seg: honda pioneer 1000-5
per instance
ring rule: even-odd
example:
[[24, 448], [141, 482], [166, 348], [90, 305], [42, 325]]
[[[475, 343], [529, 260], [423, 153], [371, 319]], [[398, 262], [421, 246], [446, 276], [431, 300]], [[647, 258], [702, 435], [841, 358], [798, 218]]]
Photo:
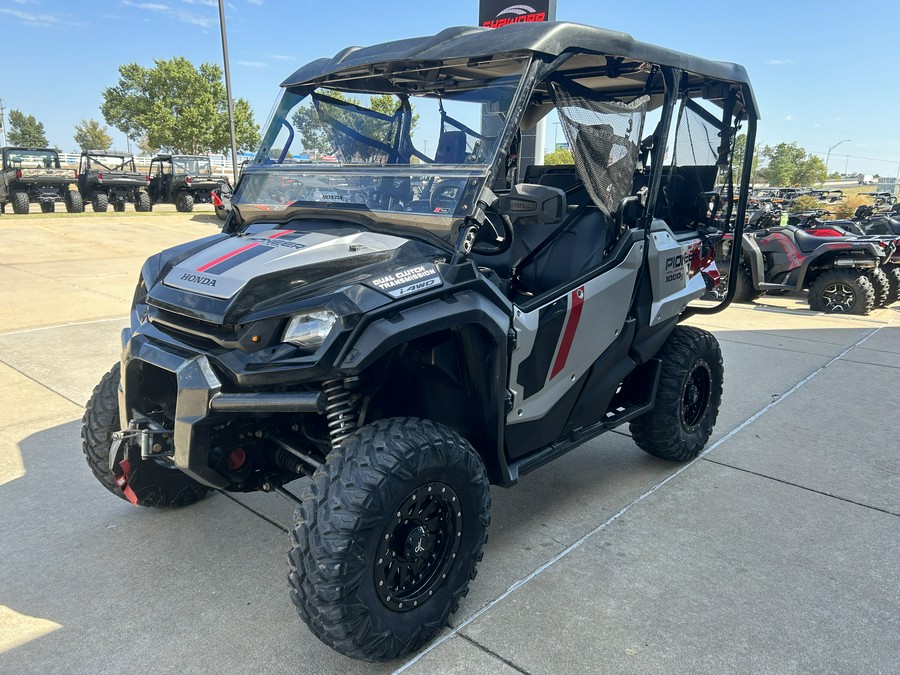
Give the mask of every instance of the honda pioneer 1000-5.
[[[296, 500], [284, 486], [306, 476], [291, 537], [290, 588], [300, 616], [318, 638], [342, 653], [362, 659], [388, 659], [416, 649], [435, 635], [465, 595], [486, 542], [490, 513], [489, 484], [505, 486], [588, 440], [627, 422], [637, 446], [656, 456], [681, 462], [698, 456], [712, 432], [722, 396], [723, 364], [718, 342], [708, 332], [678, 324], [690, 313], [724, 308], [688, 306], [705, 293], [703, 229], [720, 218], [737, 223], [735, 247], [741, 240], [751, 157], [733, 163], [736, 133], [748, 134], [743, 147], [753, 149], [757, 114], [745, 69], [637, 42], [621, 33], [559, 22], [488, 28], [450, 28], [437, 35], [345, 50], [302, 67], [286, 79], [255, 159], [240, 176], [222, 233], [154, 255], [143, 265], [120, 360], [96, 387], [84, 416], [83, 446], [90, 468], [109, 491], [142, 506], [190, 505], [210, 491], [268, 491]], [[521, 135], [547, 116], [558, 116], [575, 160], [570, 166], [523, 166], [519, 161]]]

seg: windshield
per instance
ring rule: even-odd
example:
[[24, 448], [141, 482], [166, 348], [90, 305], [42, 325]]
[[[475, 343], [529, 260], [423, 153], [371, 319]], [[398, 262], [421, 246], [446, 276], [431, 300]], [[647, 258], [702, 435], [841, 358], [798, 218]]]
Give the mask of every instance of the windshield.
[[245, 218], [256, 209], [268, 212], [293, 208], [336, 208], [379, 213], [379, 221], [400, 221], [437, 232], [449, 232], [452, 220], [467, 215], [495, 160], [528, 59], [524, 56], [501, 56], [474, 63], [464, 61], [438, 64], [387, 65], [383, 76], [361, 79], [358, 72], [335, 78], [327, 87], [285, 90], [267, 126], [260, 149], [244, 174], [233, 202]]
[[212, 168], [210, 159], [206, 157], [173, 157], [174, 174], [185, 174], [194, 176], [199, 175], [212, 175]]
[[58, 156], [56, 152], [52, 150], [43, 150], [11, 149], [6, 155], [6, 160], [9, 167], [16, 168], [60, 168]]
[[129, 156], [117, 156], [89, 155], [87, 157], [88, 167], [96, 169], [100, 169], [108, 171], [135, 171], [135, 166], [133, 157]]

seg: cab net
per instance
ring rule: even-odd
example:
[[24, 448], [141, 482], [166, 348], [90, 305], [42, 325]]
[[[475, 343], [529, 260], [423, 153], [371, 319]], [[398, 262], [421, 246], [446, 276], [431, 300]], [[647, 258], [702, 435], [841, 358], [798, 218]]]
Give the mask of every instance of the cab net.
[[608, 218], [617, 212], [623, 200], [632, 190], [634, 172], [638, 163], [640, 142], [645, 115], [650, 100], [648, 96], [641, 96], [628, 103], [605, 99], [592, 91], [575, 84], [553, 82], [550, 93], [557, 110], [577, 171], [594, 203]]

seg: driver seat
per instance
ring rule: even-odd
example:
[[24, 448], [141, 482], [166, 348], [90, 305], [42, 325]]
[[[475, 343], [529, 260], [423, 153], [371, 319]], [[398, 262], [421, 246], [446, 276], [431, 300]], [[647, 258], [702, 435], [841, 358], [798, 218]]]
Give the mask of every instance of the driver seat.
[[601, 264], [609, 247], [615, 239], [615, 229], [600, 209], [591, 202], [578, 207], [567, 217], [570, 222], [566, 225], [529, 260], [524, 261], [524, 265], [519, 268], [517, 277], [520, 286], [534, 294], [538, 295], [569, 282]]
[[465, 164], [467, 152], [466, 145], [467, 134], [463, 131], [443, 131], [440, 136], [434, 158], [435, 164]]

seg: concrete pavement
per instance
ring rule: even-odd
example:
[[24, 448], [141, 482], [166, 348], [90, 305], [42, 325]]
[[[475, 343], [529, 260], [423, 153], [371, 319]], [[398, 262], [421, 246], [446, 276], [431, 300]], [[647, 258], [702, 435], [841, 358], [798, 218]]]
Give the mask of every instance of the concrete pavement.
[[383, 665], [362, 664], [337, 655], [312, 637], [293, 611], [285, 579], [291, 505], [273, 496], [251, 495], [235, 500], [216, 494], [190, 508], [168, 511], [137, 509], [107, 493], [91, 475], [80, 452], [80, 414], [93, 386], [118, 356], [119, 334], [142, 260], [162, 247], [216, 232], [213, 215], [197, 214], [88, 214], [0, 218], [0, 673], [207, 672], [247, 671], [332, 673], [660, 672], [895, 672], [900, 659], [900, 455], [896, 441], [897, 379], [900, 366], [900, 311], [890, 308], [865, 317], [832, 317], [811, 313], [795, 298], [769, 298], [691, 322], [716, 333], [727, 360], [725, 394], [717, 428], [706, 455], [687, 465], [671, 464], [641, 453], [624, 433], [609, 433], [524, 478], [514, 490], [493, 489], [493, 520], [484, 561], [450, 628], [418, 656]]

